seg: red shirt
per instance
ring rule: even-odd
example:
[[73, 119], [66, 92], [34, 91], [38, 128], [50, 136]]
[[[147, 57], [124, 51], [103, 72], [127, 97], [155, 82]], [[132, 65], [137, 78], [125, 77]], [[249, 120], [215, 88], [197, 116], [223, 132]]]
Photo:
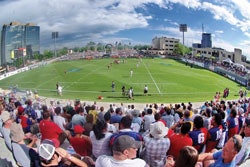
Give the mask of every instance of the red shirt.
[[177, 133], [173, 134], [173, 135], [169, 137], [170, 141], [170, 148], [168, 152], [168, 155], [172, 155], [176, 159], [178, 158], [179, 152], [183, 147], [187, 146], [191, 146], [193, 145], [193, 141], [192, 140], [189, 136], [190, 135], [176, 134]]
[[70, 139], [70, 143], [74, 149], [76, 153], [82, 156], [91, 156], [92, 154], [92, 143], [90, 142], [91, 141], [81, 137], [73, 137]]
[[28, 126], [28, 121], [27, 123], [28, 119], [28, 118], [22, 115], [19, 117], [21, 121], [22, 128], [27, 128]]
[[55, 123], [51, 121], [47, 120], [42, 120], [39, 124], [40, 131], [42, 136], [42, 140], [47, 139], [54, 139], [52, 138], [58, 139], [60, 133], [61, 134], [63, 132], [59, 126]]

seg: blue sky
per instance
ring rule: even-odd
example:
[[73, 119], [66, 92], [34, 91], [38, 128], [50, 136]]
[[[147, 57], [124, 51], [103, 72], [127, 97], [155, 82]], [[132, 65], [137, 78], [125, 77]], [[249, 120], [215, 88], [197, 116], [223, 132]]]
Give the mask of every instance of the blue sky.
[[116, 42], [120, 42], [124, 44], [151, 44], [152, 39], [156, 36], [173, 37], [182, 40], [182, 34], [179, 30], [179, 24], [187, 24], [188, 29], [185, 35], [185, 44], [189, 46], [193, 43], [201, 42], [202, 25], [203, 23], [204, 32], [211, 33], [212, 37], [213, 46], [223, 48], [231, 52], [236, 48], [240, 48], [246, 56], [250, 59], [250, 0], [0, 0], [0, 8], [1, 14], [0, 25], [8, 24], [12, 21], [18, 21], [22, 23], [32, 22], [39, 26], [41, 31], [41, 50], [53, 48], [53, 42], [51, 38], [51, 34], [54, 30], [59, 32], [58, 47], [67, 47], [82, 46], [89, 42], [89, 41], [114, 44]]

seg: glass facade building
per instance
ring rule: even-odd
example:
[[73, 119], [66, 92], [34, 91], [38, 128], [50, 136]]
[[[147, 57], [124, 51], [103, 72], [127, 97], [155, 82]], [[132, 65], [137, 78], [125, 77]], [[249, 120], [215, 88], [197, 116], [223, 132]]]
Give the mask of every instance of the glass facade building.
[[[23, 62], [25, 61], [33, 58], [34, 54], [39, 54], [40, 52], [40, 27], [30, 23], [26, 24], [21, 24], [17, 22], [11, 22], [11, 23], [7, 25], [3, 25], [1, 35], [1, 62], [0, 60], [1, 65], [6, 65], [11, 64], [16, 60], [22, 58]], [[17, 54], [19, 49], [26, 49], [26, 54], [24, 55]]]
[[211, 33], [202, 33], [201, 48], [212, 48], [212, 44]]

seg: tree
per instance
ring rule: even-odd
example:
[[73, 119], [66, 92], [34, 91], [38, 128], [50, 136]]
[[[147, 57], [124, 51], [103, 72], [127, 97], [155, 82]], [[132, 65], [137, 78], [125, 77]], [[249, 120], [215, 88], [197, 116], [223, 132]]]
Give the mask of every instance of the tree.
[[97, 46], [97, 51], [102, 52], [100, 51], [104, 51], [104, 45], [102, 43], [98, 43]]
[[95, 51], [96, 49], [95, 50], [96, 46], [95, 42], [91, 42], [93, 41], [89, 42], [86, 46], [89, 50]]
[[188, 47], [187, 47], [184, 45], [180, 43], [178, 43], [175, 47], [174, 52], [175, 54], [180, 55], [190, 54], [192, 50], [192, 48]]
[[53, 57], [53, 52], [50, 50], [45, 50], [43, 55], [45, 59], [48, 59]]
[[146, 50], [152, 46], [148, 45], [135, 45], [134, 48], [136, 50]]
[[66, 55], [68, 53], [68, 49], [69, 48], [65, 47], [64, 48], [59, 50], [59, 55], [58, 56]]

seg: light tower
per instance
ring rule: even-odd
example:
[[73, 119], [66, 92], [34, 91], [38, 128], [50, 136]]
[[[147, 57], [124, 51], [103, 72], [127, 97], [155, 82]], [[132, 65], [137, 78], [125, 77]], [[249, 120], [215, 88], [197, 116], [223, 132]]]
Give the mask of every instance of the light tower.
[[180, 24], [179, 28], [180, 32], [183, 32], [183, 46], [184, 44], [184, 32], [187, 32], [187, 24]]
[[52, 32], [52, 39], [54, 39], [54, 57], [57, 57], [56, 50], [56, 40], [58, 37], [58, 32]]

